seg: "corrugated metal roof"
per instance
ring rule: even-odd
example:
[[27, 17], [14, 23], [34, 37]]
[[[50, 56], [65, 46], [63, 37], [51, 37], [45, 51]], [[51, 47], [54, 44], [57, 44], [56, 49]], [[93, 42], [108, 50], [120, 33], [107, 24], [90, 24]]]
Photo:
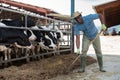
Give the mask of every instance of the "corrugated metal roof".
[[25, 4], [23, 3], [10, 0], [0, 0], [0, 3], [9, 4], [11, 6], [17, 7], [21, 9], [22, 9], [33, 12], [38, 14], [45, 15], [51, 13], [58, 13], [54, 11], [49, 9], [36, 6], [34, 6], [29, 4]]

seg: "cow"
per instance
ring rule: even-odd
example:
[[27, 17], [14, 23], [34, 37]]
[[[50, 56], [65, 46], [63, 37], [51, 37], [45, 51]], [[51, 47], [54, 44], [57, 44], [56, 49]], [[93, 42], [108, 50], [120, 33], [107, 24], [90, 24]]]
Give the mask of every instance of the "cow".
[[[26, 47], [28, 48], [31, 47], [31, 43], [29, 42], [28, 37], [25, 33], [24, 35], [24, 30], [18, 29], [5, 28], [1, 27], [3, 28], [0, 28], [0, 34], [1, 32], [0, 39], [0, 43], [6, 43], [10, 44], [15, 43], [17, 47], [27, 48]], [[20, 18], [12, 20], [3, 20], [1, 21], [2, 25], [0, 25], [1, 26], [5, 25], [8, 26], [23, 27], [25, 27], [25, 18], [23, 17], [24, 18]], [[26, 21], [27, 25], [27, 27], [35, 26], [35, 21], [28, 17]]]
[[[38, 27], [39, 26], [35, 26], [30, 29], [36, 29], [36, 30], [32, 30], [33, 34], [37, 37], [35, 41], [39, 43], [37, 44], [40, 44], [42, 48], [46, 49], [53, 48], [51, 49], [56, 49], [56, 46], [54, 42], [56, 42], [53, 35], [50, 31], [46, 31], [48, 30], [45, 26], [43, 27], [44, 26]], [[42, 30], [39, 30], [40, 28]], [[28, 33], [27, 33], [28, 35], [30, 34]], [[38, 30], [37, 30], [37, 29], [38, 29]]]
[[64, 41], [63, 37], [63, 33], [62, 32], [58, 27], [58, 25], [53, 26], [52, 22], [48, 27], [49, 30], [55, 30], [56, 31], [55, 34], [56, 32], [55, 37], [56, 37], [58, 41]]
[[59, 51], [60, 45], [61, 44], [59, 43], [64, 42], [63, 33], [58, 27], [58, 24], [53, 26], [53, 23], [51, 23], [48, 27], [49, 30], [55, 30], [56, 32], [55, 31], [54, 35], [57, 41], [57, 48]]
[[[31, 31], [33, 32], [30, 32], [30, 30], [26, 32], [28, 33], [26, 33], [29, 37], [29, 39], [32, 39], [31, 35], [32, 37], [33, 35], [37, 37], [36, 38], [33, 42], [33, 45], [37, 48], [34, 48], [38, 50], [37, 51], [36, 53], [40, 53], [41, 51], [40, 50], [44, 51], [45, 49], [45, 51], [52, 50], [56, 50], [57, 48], [56, 44], [57, 42], [54, 36], [51, 31], [48, 31], [48, 28], [45, 26], [35, 26], [30, 28], [33, 29]], [[31, 52], [35, 54], [35, 49], [34, 51]]]
[[[1, 20], [0, 22], [0, 26], [1, 26], [3, 27], [0, 27], [0, 35], [1, 33], [0, 38], [0, 44], [14, 44], [16, 47], [21, 48], [29, 48], [29, 49], [33, 47], [33, 46], [29, 40], [28, 37], [24, 32], [26, 30], [20, 29], [14, 29], [16, 28], [13, 29], [9, 28], [9, 27], [13, 26], [14, 27], [25, 27], [25, 26], [27, 22], [27, 27], [35, 26], [35, 21], [32, 19], [28, 17], [27, 16], [27, 20], [25, 20], [25, 17], [21, 17], [23, 18], [19, 18], [12, 20]], [[10, 26], [7, 28], [3, 28], [5, 27], [4, 26]], [[9, 47], [5, 47], [8, 49], [9, 49]], [[4, 47], [4, 45], [1, 46]], [[4, 49], [5, 51], [7, 50], [5, 49]]]

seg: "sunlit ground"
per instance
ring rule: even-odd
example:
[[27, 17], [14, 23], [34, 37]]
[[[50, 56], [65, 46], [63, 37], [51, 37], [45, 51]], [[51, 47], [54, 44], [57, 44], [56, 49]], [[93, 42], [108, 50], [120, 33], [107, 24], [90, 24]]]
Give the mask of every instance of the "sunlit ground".
[[[120, 36], [100, 36], [101, 43], [101, 47], [103, 55], [120, 55], [119, 51], [120, 53]], [[91, 45], [89, 48], [87, 55], [88, 54], [95, 54], [93, 46]], [[75, 53], [76, 51], [76, 44], [75, 46]], [[81, 40], [82, 39], [82, 35], [81, 34]], [[82, 40], [81, 41], [82, 44]], [[80, 49], [81, 49], [81, 48], [80, 47]]]

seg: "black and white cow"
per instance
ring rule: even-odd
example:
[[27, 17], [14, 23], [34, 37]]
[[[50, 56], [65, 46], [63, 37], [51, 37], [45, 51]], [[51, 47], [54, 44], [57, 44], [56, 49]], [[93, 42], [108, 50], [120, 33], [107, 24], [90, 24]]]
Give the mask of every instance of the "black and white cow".
[[[18, 29], [4, 28], [1, 27], [0, 30], [0, 35], [1, 33], [0, 38], [0, 43], [6, 43], [10, 44], [14, 43], [19, 47], [23, 47], [21, 48], [26, 47], [24, 48], [28, 47], [27, 48], [31, 46], [31, 44], [29, 40], [27, 35], [25, 33], [24, 35], [24, 30]], [[17, 18], [19, 19], [9, 20], [3, 20], [1, 21], [1, 25], [0, 26], [4, 25], [3, 24], [7, 26], [23, 27], [25, 26], [25, 18]], [[35, 21], [28, 17], [27, 19], [27, 23], [26, 21], [27, 24], [27, 27], [35, 26]]]
[[33, 49], [31, 52], [32, 55], [39, 54], [40, 52], [46, 50], [44, 51], [52, 50], [56, 50], [57, 48], [56, 44], [57, 42], [54, 36], [51, 31], [48, 31], [48, 28], [44, 26], [38, 27], [39, 26], [35, 26], [31, 28], [33, 30], [27, 30], [26, 34], [28, 35], [30, 42], [31, 40], [34, 46], [35, 47], [31, 49]]
[[[55, 40], [53, 35], [50, 31], [46, 31], [49, 29], [44, 26], [43, 28], [43, 26], [39, 27], [38, 26], [34, 26], [33, 28], [32, 26], [32, 29], [36, 29], [37, 30], [34, 30], [32, 30], [33, 34], [36, 36], [36, 40], [35, 40], [43, 49], [47, 49], [51, 48], [55, 50], [56, 48], [56, 44], [55, 46], [56, 40]], [[26, 33], [30, 36], [31, 33], [30, 32]], [[41, 29], [42, 30], [38, 30], [37, 29]]]
[[63, 36], [63, 32], [58, 28], [59, 27], [55, 25], [54, 27], [53, 24], [50, 24], [48, 27], [49, 30], [55, 30], [56, 31], [55, 34], [56, 32], [55, 37], [56, 37], [58, 41], [64, 41]]
[[[3, 44], [16, 44], [14, 45], [17, 46], [19, 48], [32, 48], [33, 47], [31, 43], [28, 38], [29, 38], [25, 33], [24, 35], [24, 30], [20, 29], [14, 29], [8, 28], [4, 28], [4, 26], [23, 27], [26, 25], [25, 22], [25, 18], [17, 18], [19, 19], [9, 20], [1, 20], [0, 25], [1, 26], [3, 27], [0, 27], [0, 43], [1, 44], [2, 44], [2, 45], [1, 45], [0, 46], [0, 48], [5, 48], [1, 51], [5, 51], [5, 52], [9, 50], [11, 48], [4, 46], [6, 45], [3, 45]], [[35, 21], [28, 17], [26, 21], [27, 25], [27, 27], [35, 26]], [[6, 57], [5, 60], [7, 60]]]
[[53, 24], [51, 24], [48, 26], [49, 30], [55, 30], [56, 32], [55, 31], [54, 35], [57, 41], [57, 48], [59, 51], [60, 45], [60, 43], [64, 42], [64, 38], [63, 33], [58, 27], [60, 26], [57, 25], [53, 26]]

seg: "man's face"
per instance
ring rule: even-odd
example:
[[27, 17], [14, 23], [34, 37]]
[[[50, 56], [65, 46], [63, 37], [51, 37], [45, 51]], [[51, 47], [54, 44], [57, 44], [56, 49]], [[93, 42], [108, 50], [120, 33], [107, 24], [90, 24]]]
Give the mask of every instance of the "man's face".
[[74, 19], [79, 23], [82, 24], [84, 23], [83, 19], [81, 15], [79, 15], [79, 16]]

